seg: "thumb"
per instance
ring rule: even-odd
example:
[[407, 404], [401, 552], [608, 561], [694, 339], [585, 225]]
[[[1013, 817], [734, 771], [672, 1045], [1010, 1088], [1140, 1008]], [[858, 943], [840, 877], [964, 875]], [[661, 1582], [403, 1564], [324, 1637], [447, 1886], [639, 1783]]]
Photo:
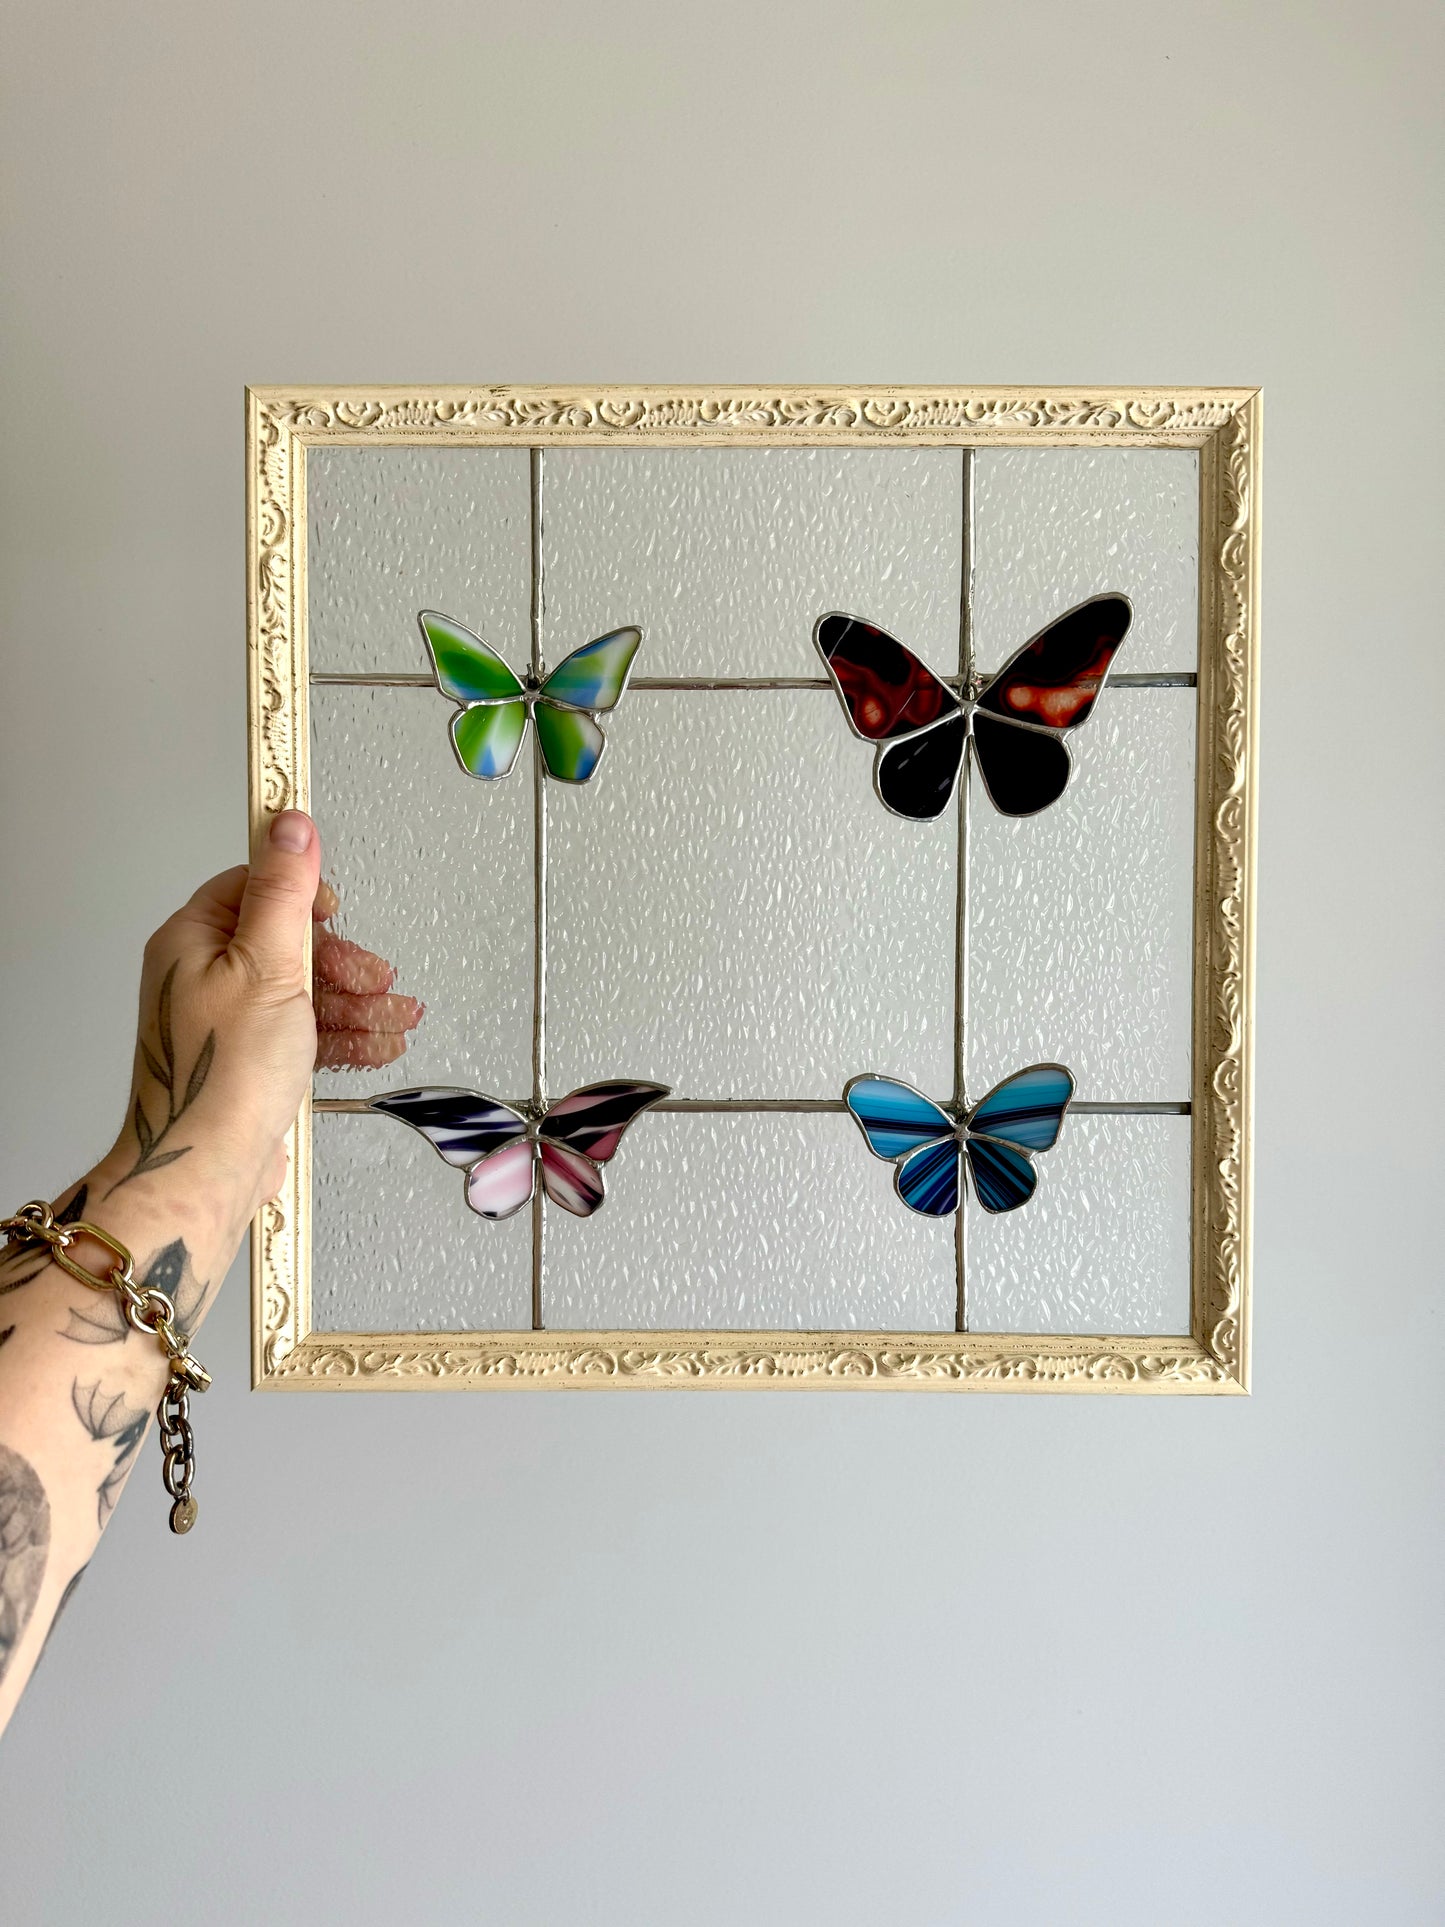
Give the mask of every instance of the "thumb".
[[320, 864], [319, 836], [311, 819], [301, 811], [289, 810], [277, 814], [256, 850], [243, 891], [232, 946], [260, 977], [301, 984], [305, 936], [310, 929], [312, 904], [316, 896]]

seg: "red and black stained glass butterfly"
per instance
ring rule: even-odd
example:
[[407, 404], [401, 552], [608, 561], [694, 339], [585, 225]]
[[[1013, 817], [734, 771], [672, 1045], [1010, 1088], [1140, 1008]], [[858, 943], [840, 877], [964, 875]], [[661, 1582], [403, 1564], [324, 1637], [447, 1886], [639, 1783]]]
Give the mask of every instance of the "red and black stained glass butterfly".
[[873, 784], [886, 809], [906, 818], [931, 821], [947, 809], [966, 753], [971, 749], [991, 801], [1000, 812], [1013, 817], [1034, 814], [1055, 802], [1067, 785], [1072, 764], [1065, 736], [1089, 717], [1132, 618], [1132, 606], [1124, 595], [1109, 593], [1091, 599], [1066, 612], [1028, 641], [993, 678], [974, 693], [957, 694], [894, 637], [858, 618], [835, 612], [821, 617], [813, 634], [855, 735], [878, 745]]
[[396, 1118], [424, 1136], [445, 1161], [466, 1171], [466, 1203], [481, 1216], [495, 1221], [511, 1216], [532, 1200], [539, 1168], [544, 1193], [554, 1203], [577, 1216], [590, 1216], [605, 1200], [605, 1184], [600, 1166], [614, 1155], [628, 1126], [639, 1113], [669, 1094], [669, 1086], [615, 1080], [579, 1088], [534, 1117], [486, 1095], [457, 1088], [430, 1087], [385, 1094], [371, 1099], [368, 1108]]

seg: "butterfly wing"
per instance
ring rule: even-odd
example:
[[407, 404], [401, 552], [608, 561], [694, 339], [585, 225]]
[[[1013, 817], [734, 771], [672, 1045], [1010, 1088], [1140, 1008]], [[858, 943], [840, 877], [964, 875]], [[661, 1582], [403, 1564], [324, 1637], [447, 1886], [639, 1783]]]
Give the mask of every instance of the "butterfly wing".
[[627, 1127], [641, 1112], [669, 1094], [669, 1087], [653, 1083], [615, 1081], [582, 1087], [552, 1105], [539, 1130], [545, 1151], [548, 1144], [560, 1145], [596, 1164], [605, 1163], [613, 1156]]
[[547, 772], [557, 780], [575, 784], [586, 783], [595, 772], [605, 747], [605, 734], [592, 715], [583, 711], [560, 708], [545, 700], [537, 702], [534, 712], [540, 746]]
[[565, 658], [542, 682], [542, 694], [551, 702], [565, 708], [590, 711], [606, 711], [616, 706], [625, 690], [632, 663], [643, 638], [640, 628], [625, 626], [584, 645]]
[[475, 1164], [468, 1173], [466, 1195], [469, 1207], [487, 1220], [498, 1221], [513, 1216], [531, 1200], [535, 1183], [535, 1157], [533, 1144], [524, 1138], [495, 1150]]
[[464, 1169], [515, 1139], [525, 1136], [526, 1122], [514, 1109], [486, 1095], [450, 1087], [427, 1087], [385, 1094], [371, 1099], [368, 1108], [393, 1117], [422, 1134], [446, 1162]]
[[539, 1144], [543, 1187], [548, 1198], [560, 1207], [580, 1217], [590, 1216], [605, 1200], [605, 1185], [602, 1173], [592, 1160], [560, 1143], [545, 1139]]
[[1076, 1084], [1070, 1071], [1061, 1065], [1046, 1063], [1029, 1067], [1000, 1082], [968, 1113], [966, 1128], [1031, 1151], [1049, 1150], [1055, 1143]]
[[[973, 718], [973, 739], [980, 772], [992, 803], [1005, 815], [1026, 816], [1046, 808], [1061, 795], [1070, 777], [1071, 761], [1061, 735], [1087, 721], [1106, 680], [1114, 656], [1132, 621], [1132, 607], [1127, 598], [1110, 592], [1076, 606], [1031, 638], [978, 694]], [[1004, 727], [1022, 722], [1028, 729]]]
[[968, 1113], [965, 1147], [977, 1197], [984, 1209], [995, 1214], [1018, 1208], [1032, 1196], [1039, 1177], [1027, 1152], [1049, 1150], [1055, 1143], [1075, 1087], [1072, 1074], [1060, 1064], [1034, 1065], [1000, 1082]]
[[923, 1147], [901, 1161], [895, 1174], [895, 1187], [902, 1202], [911, 1209], [924, 1215], [939, 1217], [950, 1215], [958, 1209], [961, 1193], [961, 1156], [959, 1142], [951, 1136], [948, 1140]]
[[451, 725], [452, 742], [459, 764], [467, 774], [486, 780], [494, 780], [510, 774], [526, 730], [527, 709], [524, 702], [475, 704], [455, 712]]
[[459, 703], [494, 703], [510, 701], [523, 695], [523, 684], [493, 648], [464, 626], [439, 612], [426, 610], [419, 612], [418, 620], [439, 690]]
[[1055, 730], [1072, 730], [1087, 720], [1104, 685], [1114, 655], [1123, 640], [1132, 619], [1132, 606], [1126, 597], [1111, 593], [1095, 597], [1066, 612], [1028, 641], [981, 691], [975, 703], [978, 711]]
[[843, 1091], [845, 1105], [860, 1127], [870, 1150], [879, 1158], [892, 1162], [941, 1139], [952, 1139], [953, 1121], [941, 1108], [906, 1083], [866, 1073], [850, 1080]]
[[813, 638], [840, 698], [852, 730], [864, 740], [878, 742], [911, 733], [959, 710], [958, 698], [913, 653], [886, 632], [850, 615], [832, 612], [818, 619]]
[[986, 1211], [996, 1214], [1016, 1209], [1028, 1201], [1037, 1185], [1038, 1174], [1027, 1155], [1012, 1146], [989, 1138], [969, 1136], [965, 1141], [965, 1148], [977, 1198]]
[[962, 762], [966, 739], [966, 726], [962, 714], [951, 715], [932, 727], [881, 748], [875, 762], [874, 781], [878, 797], [891, 812], [911, 820], [928, 821], [937, 818], [949, 806]]
[[1037, 729], [1008, 724], [976, 711], [972, 720], [972, 738], [979, 771], [990, 800], [1003, 815], [1021, 817], [1035, 814], [1052, 804], [1066, 789], [1071, 770], [1071, 759], [1065, 743], [1056, 736]]

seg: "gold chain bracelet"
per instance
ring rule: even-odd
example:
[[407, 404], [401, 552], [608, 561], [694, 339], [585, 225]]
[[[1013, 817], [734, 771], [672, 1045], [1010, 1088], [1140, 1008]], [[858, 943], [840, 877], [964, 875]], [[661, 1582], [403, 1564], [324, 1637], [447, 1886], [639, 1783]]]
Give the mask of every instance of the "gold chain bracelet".
[[[194, 1525], [199, 1507], [190, 1490], [195, 1469], [194, 1440], [189, 1418], [189, 1393], [206, 1391], [211, 1377], [191, 1353], [189, 1335], [175, 1323], [175, 1306], [167, 1294], [151, 1286], [135, 1283], [133, 1255], [113, 1236], [86, 1220], [59, 1224], [48, 1201], [32, 1199], [13, 1216], [0, 1221], [0, 1232], [19, 1242], [45, 1243], [54, 1261], [71, 1276], [92, 1290], [116, 1292], [127, 1324], [138, 1333], [154, 1335], [169, 1360], [169, 1377], [156, 1413], [164, 1456], [163, 1473], [165, 1488], [172, 1501], [169, 1522], [172, 1533], [185, 1534]], [[84, 1235], [96, 1240], [113, 1258], [109, 1276], [99, 1277], [70, 1256], [68, 1246]]]

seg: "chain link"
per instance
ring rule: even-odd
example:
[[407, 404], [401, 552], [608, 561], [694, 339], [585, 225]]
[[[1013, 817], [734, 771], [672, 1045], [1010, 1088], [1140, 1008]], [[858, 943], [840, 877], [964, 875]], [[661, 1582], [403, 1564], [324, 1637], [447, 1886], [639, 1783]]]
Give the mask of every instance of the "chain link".
[[[189, 1531], [197, 1518], [197, 1504], [191, 1492], [195, 1466], [194, 1436], [189, 1418], [189, 1393], [208, 1389], [211, 1376], [191, 1354], [188, 1334], [176, 1324], [175, 1302], [159, 1289], [135, 1282], [132, 1254], [112, 1236], [89, 1222], [58, 1223], [47, 1200], [31, 1200], [0, 1224], [0, 1232], [19, 1242], [45, 1243], [57, 1265], [90, 1289], [116, 1293], [125, 1322], [137, 1333], [155, 1337], [167, 1357], [170, 1373], [157, 1412], [163, 1458], [163, 1481], [171, 1501], [170, 1527], [178, 1535]], [[113, 1258], [108, 1277], [90, 1271], [69, 1255], [69, 1246], [82, 1235], [96, 1240]]]

